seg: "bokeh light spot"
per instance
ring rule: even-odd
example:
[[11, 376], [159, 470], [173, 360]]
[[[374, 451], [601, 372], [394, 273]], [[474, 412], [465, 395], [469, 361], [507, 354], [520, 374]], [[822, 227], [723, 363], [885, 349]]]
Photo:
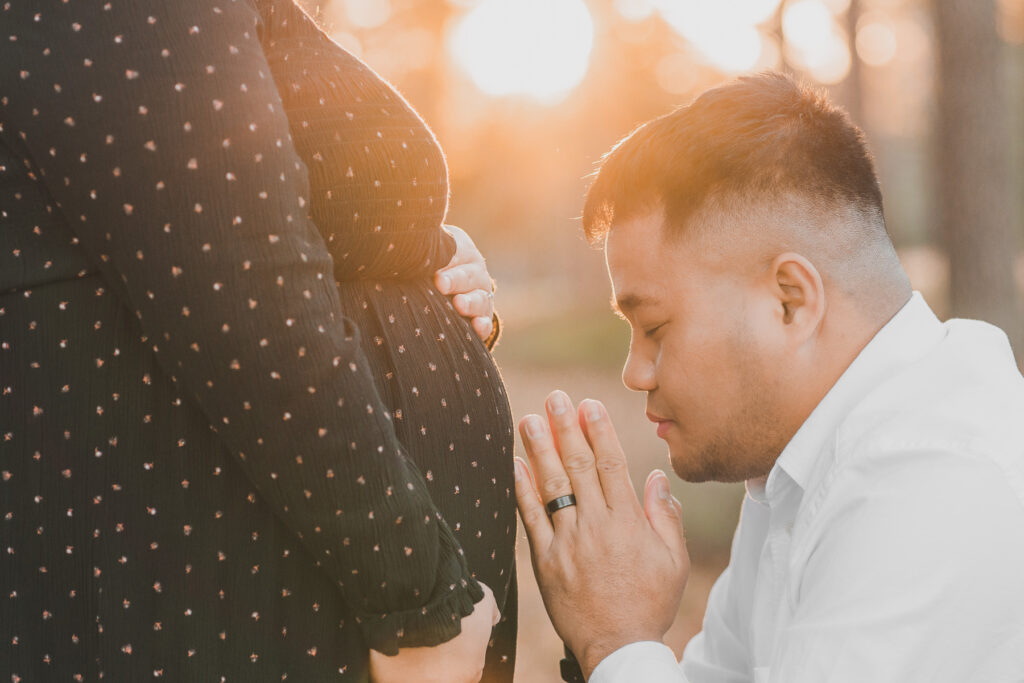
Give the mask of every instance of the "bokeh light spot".
[[876, 67], [883, 66], [894, 58], [897, 48], [897, 42], [895, 32], [891, 23], [884, 19], [864, 17], [858, 24], [856, 39], [856, 52], [864, 63]]
[[360, 28], [373, 28], [383, 25], [391, 16], [392, 10], [390, 0], [344, 0], [343, 4], [348, 21], [354, 26]]
[[832, 39], [833, 27], [833, 21], [832, 16], [827, 6], [819, 0], [798, 0], [787, 3], [782, 16], [782, 27], [786, 40], [797, 49], [804, 52], [824, 51], [828, 42]]
[[829, 6], [820, 0], [797, 0], [786, 3], [782, 16], [782, 28], [786, 43], [785, 50], [787, 59], [795, 65], [808, 71], [812, 78], [823, 84], [834, 84], [844, 79], [849, 72], [852, 61], [845, 32], [839, 27]]

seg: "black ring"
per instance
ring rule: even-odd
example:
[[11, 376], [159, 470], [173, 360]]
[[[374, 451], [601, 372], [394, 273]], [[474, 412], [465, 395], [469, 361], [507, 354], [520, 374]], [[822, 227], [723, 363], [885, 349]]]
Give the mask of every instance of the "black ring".
[[561, 509], [568, 507], [575, 506], [577, 503], [574, 493], [557, 497], [546, 504], [547, 511], [549, 516]]

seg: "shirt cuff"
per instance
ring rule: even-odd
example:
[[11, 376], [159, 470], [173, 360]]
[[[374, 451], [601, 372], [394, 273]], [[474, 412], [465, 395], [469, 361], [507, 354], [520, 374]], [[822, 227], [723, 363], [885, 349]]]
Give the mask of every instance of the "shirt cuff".
[[600, 662], [589, 679], [589, 683], [631, 683], [635, 681], [645, 681], [645, 683], [685, 683], [681, 669], [672, 650], [664, 644], [654, 641], [642, 641], [628, 644], [616, 650]]

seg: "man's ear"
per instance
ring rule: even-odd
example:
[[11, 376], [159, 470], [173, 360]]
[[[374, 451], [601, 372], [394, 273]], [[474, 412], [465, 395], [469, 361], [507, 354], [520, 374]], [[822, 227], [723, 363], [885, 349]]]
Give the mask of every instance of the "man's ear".
[[819, 326], [824, 316], [826, 307], [826, 298], [822, 279], [819, 272], [809, 260], [797, 253], [788, 252], [775, 257], [770, 270], [772, 281], [773, 293], [777, 298], [781, 319], [786, 326], [802, 340], [810, 337]]

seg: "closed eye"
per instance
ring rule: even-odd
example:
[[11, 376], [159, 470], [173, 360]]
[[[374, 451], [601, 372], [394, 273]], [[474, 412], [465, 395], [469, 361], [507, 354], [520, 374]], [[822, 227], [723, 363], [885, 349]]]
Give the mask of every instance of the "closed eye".
[[645, 329], [644, 332], [645, 337], [651, 338], [655, 335], [657, 331], [663, 327], [665, 323], [663, 323], [653, 327]]

